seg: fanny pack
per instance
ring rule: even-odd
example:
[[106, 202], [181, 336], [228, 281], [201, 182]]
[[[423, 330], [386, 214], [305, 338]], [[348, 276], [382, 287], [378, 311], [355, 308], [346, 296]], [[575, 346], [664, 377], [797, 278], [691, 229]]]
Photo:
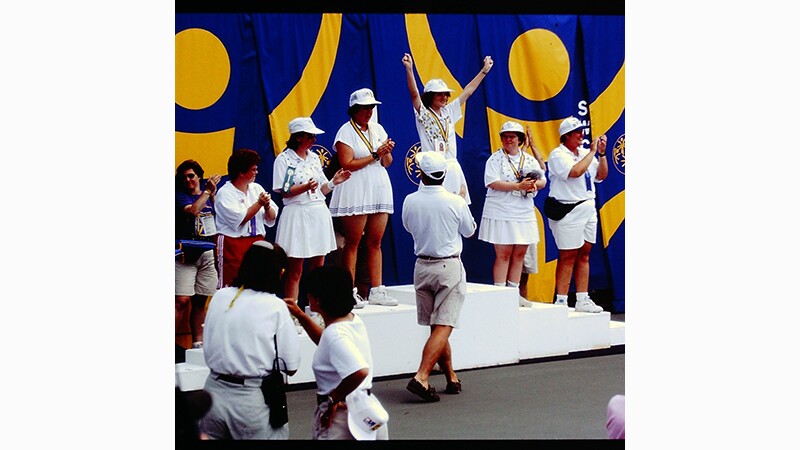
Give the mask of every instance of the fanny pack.
[[570, 204], [560, 202], [554, 198], [547, 196], [544, 202], [544, 212], [545, 216], [552, 220], [560, 220], [570, 212], [577, 206], [587, 200], [585, 199], [576, 203]]

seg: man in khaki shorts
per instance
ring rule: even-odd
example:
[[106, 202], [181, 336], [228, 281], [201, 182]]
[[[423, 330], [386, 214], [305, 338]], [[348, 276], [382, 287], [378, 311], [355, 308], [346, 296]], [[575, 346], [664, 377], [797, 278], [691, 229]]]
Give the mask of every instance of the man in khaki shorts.
[[435, 402], [441, 399], [429, 382], [430, 373], [437, 362], [447, 379], [446, 394], [458, 394], [461, 390], [461, 382], [453, 370], [449, 337], [453, 329], [457, 327], [460, 313], [466, 294], [466, 275], [460, 256], [462, 249], [462, 236], [469, 237], [475, 233], [477, 225], [464, 199], [457, 195], [446, 191], [442, 185], [446, 172], [447, 162], [440, 152], [419, 152], [417, 156], [417, 163], [421, 171], [420, 177], [422, 184], [418, 191], [407, 196], [402, 207], [402, 220], [404, 227], [414, 238], [414, 252], [417, 256], [414, 273], [418, 325], [430, 326], [430, 335], [423, 349], [421, 362], [415, 376], [409, 381], [407, 389], [427, 402]]

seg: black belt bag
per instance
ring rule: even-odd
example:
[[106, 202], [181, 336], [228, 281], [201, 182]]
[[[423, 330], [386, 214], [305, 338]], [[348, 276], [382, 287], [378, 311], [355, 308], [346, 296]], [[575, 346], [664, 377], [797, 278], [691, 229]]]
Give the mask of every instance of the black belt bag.
[[585, 201], [585, 199], [573, 204], [563, 203], [560, 202], [554, 198], [547, 196], [544, 202], [544, 212], [545, 216], [552, 220], [560, 220], [562, 219], [577, 206]]

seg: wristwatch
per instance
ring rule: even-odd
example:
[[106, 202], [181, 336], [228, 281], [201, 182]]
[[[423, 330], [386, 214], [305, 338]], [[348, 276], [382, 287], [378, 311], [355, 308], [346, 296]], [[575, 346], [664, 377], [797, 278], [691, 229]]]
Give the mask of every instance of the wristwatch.
[[602, 153], [597, 153], [599, 157], [603, 157], [606, 156], [606, 155], [605, 151], [604, 153], [600, 154]]
[[376, 152], [372, 152], [371, 155], [374, 160], [379, 160], [380, 158], [379, 154]]

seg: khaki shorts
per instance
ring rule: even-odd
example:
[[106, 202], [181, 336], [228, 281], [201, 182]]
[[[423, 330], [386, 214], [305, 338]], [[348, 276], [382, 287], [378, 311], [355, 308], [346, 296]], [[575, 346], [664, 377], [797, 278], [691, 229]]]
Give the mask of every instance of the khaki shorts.
[[415, 264], [414, 273], [414, 284], [416, 295], [417, 316], [418, 324], [427, 326], [434, 325], [444, 325], [458, 328], [460, 312], [466, 296], [467, 289], [466, 276], [464, 268], [460, 258], [454, 258], [428, 261], [418, 258]]
[[175, 296], [189, 296], [200, 295], [211, 296], [215, 294], [218, 282], [218, 274], [215, 267], [214, 254], [214, 250], [207, 250], [194, 263], [188, 264], [175, 261]]

